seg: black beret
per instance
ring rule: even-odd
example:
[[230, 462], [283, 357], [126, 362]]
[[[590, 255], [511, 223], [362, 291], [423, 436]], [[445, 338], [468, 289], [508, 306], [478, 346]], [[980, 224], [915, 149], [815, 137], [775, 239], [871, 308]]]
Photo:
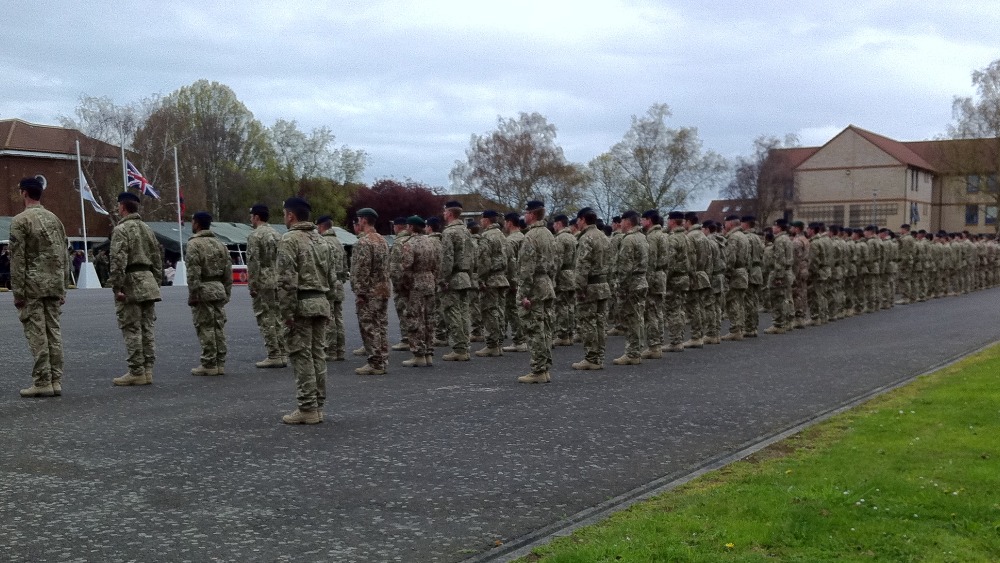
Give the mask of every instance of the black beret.
[[564, 214], [559, 214], [552, 218], [553, 222], [561, 222], [565, 224], [569, 224], [569, 220], [568, 217]]
[[886, 233], [890, 231], [886, 228], [885, 227], [878, 229], [877, 233]]
[[533, 200], [526, 203], [525, 211], [533, 211], [539, 209], [544, 209], [544, 202], [537, 200]]
[[741, 218], [737, 215], [729, 215], [725, 217], [725, 221], [737, 221]]
[[874, 225], [869, 225], [864, 228], [864, 231], [871, 231], [876, 232], [878, 229], [878, 227]]
[[688, 212], [684, 214], [684, 220], [689, 221], [693, 223], [697, 223], [699, 222], [699, 218], [697, 213], [693, 212]]
[[667, 219], [672, 220], [684, 220], [685, 216], [684, 212], [678, 211], [672, 211], [668, 213]]
[[437, 216], [432, 216], [426, 219], [426, 224], [429, 225], [438, 225], [441, 223], [441, 219]]
[[902, 224], [900, 227], [901, 231], [902, 229], [906, 229], [908, 230], [912, 227], [908, 224]]
[[711, 227], [715, 225], [715, 222], [712, 220], [707, 220], [702, 223], [702, 226], [705, 228]]
[[269, 209], [266, 205], [262, 204], [254, 204], [250, 209], [250, 213], [254, 215], [265, 216], [269, 216]]
[[418, 215], [413, 215], [406, 219], [406, 224], [414, 226], [420, 228], [424, 228], [426, 225], [426, 221]]
[[332, 217], [329, 215], [322, 215], [324, 216], [320, 216], [316, 221], [316, 225], [320, 225], [328, 223], [332, 223]]
[[641, 214], [641, 217], [645, 219], [655, 219], [659, 217], [659, 210], [655, 209], [648, 209]]
[[461, 203], [459, 201], [455, 200], [451, 200], [451, 201], [446, 202], [444, 206], [446, 209], [449, 208], [457, 208], [462, 209], [463, 207]]
[[633, 223], [638, 222], [640, 216], [637, 211], [629, 210], [625, 212], [621, 215], [622, 220], [629, 220], [633, 222]]
[[520, 215], [515, 212], [511, 212], [504, 215], [504, 220], [517, 224], [520, 219]]
[[620, 216], [613, 216], [612, 219], [612, 223], [617, 223], [621, 222], [622, 217]]
[[140, 203], [140, 198], [136, 195], [130, 192], [123, 192], [118, 195], [117, 202], [132, 201], [136, 203]]
[[378, 219], [378, 215], [376, 211], [371, 208], [367, 207], [361, 209], [356, 212], [356, 217], [366, 217], [374, 219]]
[[37, 177], [30, 177], [20, 180], [19, 185], [19, 189], [32, 190], [36, 190], [40, 191], [44, 189], [44, 186], [39, 178]]
[[394, 219], [393, 220], [393, 225], [406, 225], [407, 223], [407, 218], [405, 217], [398, 217]]
[[192, 216], [192, 220], [202, 225], [210, 225], [213, 219], [211, 214], [205, 211], [199, 211]]
[[788, 228], [788, 221], [782, 218], [778, 218], [780, 219], [775, 220], [774, 225], [784, 228]]
[[790, 223], [791, 226], [800, 229], [805, 229], [805, 224], [801, 221], [797, 220]]
[[811, 222], [808, 224], [808, 228], [814, 230], [816, 230], [817, 229], [819, 224], [816, 222]]
[[594, 213], [593, 209], [590, 207], [584, 207], [578, 211], [577, 216], [576, 214], [577, 219], [583, 218], [586, 214], [590, 213]]
[[292, 197], [284, 200], [283, 208], [287, 210], [291, 210], [299, 208], [303, 208], [308, 211], [311, 211], [311, 207], [309, 203], [304, 199], [299, 197]]
[[490, 209], [483, 211], [481, 216], [484, 218], [495, 219], [500, 217], [500, 215], [497, 211]]
[[746, 215], [740, 218], [741, 222], [747, 223], [751, 223], [755, 221], [755, 216], [751, 215]]

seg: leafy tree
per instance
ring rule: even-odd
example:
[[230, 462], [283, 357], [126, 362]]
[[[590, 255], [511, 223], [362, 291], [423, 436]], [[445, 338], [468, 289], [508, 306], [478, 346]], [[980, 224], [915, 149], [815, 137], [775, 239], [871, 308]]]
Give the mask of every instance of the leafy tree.
[[365, 151], [351, 149], [345, 145], [339, 148], [334, 146], [335, 136], [328, 127], [315, 128], [309, 135], [299, 129], [295, 121], [279, 120], [269, 129], [269, 136], [273, 149], [276, 172], [288, 186], [294, 186], [299, 180], [322, 178], [341, 184], [351, 184], [359, 181], [368, 161], [368, 156]]
[[611, 218], [624, 210], [624, 188], [626, 181], [623, 170], [617, 163], [610, 153], [603, 153], [590, 161], [587, 166], [587, 181], [585, 191], [585, 202], [597, 211], [599, 216], [610, 224]]
[[586, 178], [581, 169], [566, 160], [562, 149], [556, 142], [557, 129], [540, 114], [521, 112], [517, 118], [498, 118], [497, 129], [484, 135], [473, 135], [464, 161], [456, 161], [451, 176], [455, 191], [476, 193], [515, 209], [522, 209], [529, 200], [544, 199], [551, 209], [571, 209], [578, 205]]
[[797, 196], [793, 170], [788, 162], [787, 153], [776, 149], [795, 147], [799, 145], [798, 138], [795, 134], [789, 134], [782, 140], [772, 136], [759, 136], [754, 141], [754, 154], [750, 157], [739, 157], [736, 162], [734, 179], [721, 191], [725, 198], [742, 200], [761, 224], [768, 224], [773, 219], [777, 219], [779, 213], [793, 204]]
[[445, 197], [435, 194], [427, 185], [409, 180], [402, 182], [390, 179], [380, 179], [370, 187], [362, 187], [356, 191], [347, 211], [347, 217], [352, 222], [358, 210], [367, 207], [375, 209], [379, 216], [375, 226], [378, 232], [385, 234], [391, 233], [391, 223], [394, 218], [401, 216], [419, 215], [424, 218], [442, 214]]

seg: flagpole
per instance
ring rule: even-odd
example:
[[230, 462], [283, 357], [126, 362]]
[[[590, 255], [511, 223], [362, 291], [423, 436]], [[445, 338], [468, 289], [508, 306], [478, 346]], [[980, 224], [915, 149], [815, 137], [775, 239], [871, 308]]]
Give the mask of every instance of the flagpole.
[[87, 230], [83, 192], [84, 187], [83, 182], [82, 161], [81, 157], [79, 139], [76, 142], [76, 149], [78, 164], [78, 181], [79, 185], [80, 201], [82, 224], [85, 262], [89, 261], [88, 253]]
[[184, 258], [183, 224], [180, 197], [180, 188], [178, 158], [177, 148], [176, 145], [172, 148], [174, 153], [176, 199], [177, 211], [178, 233], [178, 238], [180, 253], [180, 261], [176, 264], [173, 285], [176, 286], [186, 286], [186, 266]]
[[123, 178], [123, 191], [128, 191], [128, 183], [125, 152], [124, 150], [124, 146], [122, 143], [121, 147], [121, 163]]
[[76, 140], [76, 147], [78, 170], [78, 182], [79, 186], [84, 253], [85, 261], [81, 268], [79, 279], [76, 280], [76, 286], [81, 289], [100, 288], [101, 286], [94, 267], [89, 261], [89, 252], [88, 237], [83, 193], [86, 181], [82, 169], [82, 161], [79, 140]]

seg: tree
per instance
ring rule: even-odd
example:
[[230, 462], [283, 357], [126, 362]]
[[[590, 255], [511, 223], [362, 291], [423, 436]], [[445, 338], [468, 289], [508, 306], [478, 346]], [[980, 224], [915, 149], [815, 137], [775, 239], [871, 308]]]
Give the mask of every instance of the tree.
[[550, 209], [570, 210], [577, 207], [586, 178], [580, 168], [568, 162], [556, 141], [556, 129], [542, 114], [521, 112], [517, 118], [498, 118], [497, 130], [483, 135], [473, 135], [464, 161], [457, 161], [450, 175], [456, 192], [472, 192], [516, 209], [521, 209], [532, 199], [544, 200]]
[[750, 157], [739, 157], [736, 162], [734, 179], [722, 191], [722, 195], [729, 199], [743, 200], [744, 204], [757, 219], [760, 224], [768, 224], [772, 219], [776, 219], [779, 212], [791, 206], [796, 198], [794, 171], [788, 161], [787, 153], [778, 149], [795, 147], [799, 145], [798, 136], [789, 133], [784, 140], [771, 136], [761, 135], [754, 140], [754, 154]]
[[335, 136], [328, 127], [315, 128], [308, 135], [298, 129], [296, 122], [278, 119], [268, 132], [273, 151], [276, 170], [280, 177], [288, 186], [293, 186], [298, 180], [323, 178], [341, 184], [355, 183], [359, 181], [368, 161], [368, 156], [365, 151], [351, 149], [345, 145], [339, 148], [334, 147]]
[[622, 212], [624, 207], [624, 188], [626, 181], [623, 170], [616, 162], [610, 153], [604, 153], [589, 161], [587, 168], [587, 177], [585, 202], [597, 211], [599, 216], [610, 224], [612, 217]]
[[[986, 68], [972, 72], [972, 82], [978, 92], [975, 97], [955, 97], [953, 101], [953, 113], [954, 123], [948, 127], [948, 135], [952, 138], [966, 141], [947, 144], [946, 152], [943, 156], [950, 174], [964, 176], [966, 181], [956, 183], [955, 188], [971, 201], [984, 203], [993, 208], [994, 215], [1000, 207], [1000, 59], [991, 62]], [[1000, 235], [1000, 220], [996, 220], [995, 225]]]
[[618, 170], [606, 179], [622, 182], [609, 188], [621, 193], [624, 206], [638, 210], [651, 208], [671, 210], [685, 207], [693, 195], [714, 187], [721, 182], [729, 167], [721, 156], [711, 151], [703, 151], [696, 127], [668, 128], [665, 120], [672, 115], [667, 104], [653, 104], [642, 117], [632, 116], [632, 124], [621, 141], [614, 145], [607, 154]]
[[410, 180], [402, 182], [390, 179], [380, 179], [370, 187], [362, 187], [357, 190], [348, 208], [347, 218], [353, 221], [358, 210], [367, 207], [375, 209], [379, 216], [376, 225], [377, 231], [384, 234], [391, 233], [392, 219], [401, 216], [406, 217], [418, 215], [424, 218], [441, 215], [446, 198], [436, 194], [424, 184]]

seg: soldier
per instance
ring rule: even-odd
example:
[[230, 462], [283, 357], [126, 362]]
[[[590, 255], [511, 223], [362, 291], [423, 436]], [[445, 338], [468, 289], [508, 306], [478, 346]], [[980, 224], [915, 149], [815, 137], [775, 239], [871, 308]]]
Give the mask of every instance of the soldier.
[[811, 323], [806, 316], [808, 305], [808, 300], [810, 245], [808, 239], [805, 235], [805, 224], [801, 221], [795, 221], [790, 224], [790, 232], [792, 240], [794, 261], [793, 272], [795, 279], [792, 290], [793, 294], [794, 319], [793, 326], [798, 329], [803, 329]]
[[412, 216], [407, 219], [410, 235], [406, 245], [401, 250], [401, 274], [398, 282], [407, 300], [404, 310], [407, 317], [406, 321], [408, 346], [414, 357], [401, 363], [405, 367], [430, 367], [433, 362], [433, 344], [436, 320], [435, 296], [440, 265], [440, 252], [436, 245], [424, 232], [427, 223], [419, 216]]
[[768, 334], [782, 334], [791, 328], [791, 323], [793, 316], [791, 288], [794, 282], [794, 251], [793, 244], [787, 232], [789, 223], [783, 219], [777, 219], [773, 227], [774, 241], [770, 248], [771, 261], [767, 286], [769, 290], [773, 316], [773, 325], [763, 331]]
[[279, 283], [277, 293], [280, 315], [286, 327], [286, 345], [296, 378], [297, 410], [283, 416], [282, 421], [287, 424], [316, 424], [322, 422], [326, 395], [326, 380], [327, 372], [325, 352], [327, 340], [327, 326], [331, 313], [328, 299], [330, 272], [329, 255], [314, 224], [309, 220], [311, 207], [305, 200], [294, 196], [284, 202], [284, 222], [289, 231], [281, 237], [278, 249], [278, 261]]
[[375, 229], [375, 222], [379, 216], [372, 208], [363, 208], [356, 213], [359, 228], [365, 233], [354, 248], [351, 263], [351, 273], [352, 287], [356, 297], [356, 307], [361, 335], [365, 348], [369, 354], [367, 364], [355, 370], [358, 375], [383, 375], [387, 372], [388, 349], [387, 335], [388, 321], [387, 307], [390, 292], [389, 281], [389, 254], [387, 242]]
[[881, 309], [879, 284], [881, 279], [884, 249], [880, 241], [877, 237], [878, 228], [873, 225], [867, 225], [864, 230], [865, 243], [868, 249], [867, 265], [868, 269], [868, 274], [865, 280], [865, 292], [866, 312], [874, 312]]
[[900, 234], [898, 241], [899, 255], [899, 265], [898, 282], [903, 297], [895, 303], [903, 305], [917, 302], [915, 287], [916, 283], [915, 277], [917, 257], [917, 241], [911, 234], [911, 228], [909, 224], [904, 224], [900, 226]]
[[560, 214], [553, 218], [554, 226], [556, 233], [555, 239], [557, 247], [557, 261], [560, 262], [555, 282], [556, 299], [553, 314], [556, 320], [553, 324], [555, 336], [554, 346], [571, 346], [573, 342], [573, 333], [575, 313], [576, 280], [575, 267], [576, 238], [571, 230], [569, 220], [566, 215]]
[[277, 248], [281, 237], [269, 224], [269, 208], [262, 204], [256, 204], [250, 208], [250, 222], [253, 228], [247, 239], [248, 275], [248, 288], [251, 296], [253, 311], [267, 351], [267, 358], [254, 364], [259, 368], [280, 368], [287, 366], [287, 356], [282, 335], [282, 324], [278, 313], [276, 296], [277, 288]]
[[611, 362], [616, 365], [641, 365], [641, 354], [646, 340], [644, 316], [648, 283], [646, 274], [649, 263], [649, 248], [647, 238], [642, 234], [639, 224], [639, 214], [632, 209], [622, 214], [622, 230], [623, 234], [615, 263], [615, 270], [618, 281], [617, 286], [621, 296], [622, 317], [626, 327], [626, 344], [624, 354]]
[[109, 273], [109, 258], [106, 250], [102, 249], [97, 252], [97, 255], [94, 262], [95, 264], [95, 270], [97, 274], [99, 282], [103, 288], [105, 287]]
[[644, 306], [641, 311], [644, 317], [645, 348], [640, 355], [640, 359], [662, 359], [662, 349], [665, 324], [665, 316], [667, 284], [667, 270], [669, 255], [667, 236], [661, 224], [662, 220], [657, 209], [651, 209], [644, 212], [639, 220], [647, 241], [648, 255], [648, 266], [646, 270], [647, 288]]
[[552, 355], [551, 350], [553, 340], [550, 311], [555, 298], [553, 281], [559, 266], [555, 239], [544, 221], [545, 215], [544, 203], [534, 200], [527, 203], [525, 210], [525, 220], [529, 223], [519, 255], [517, 282], [518, 291], [517, 300], [521, 307], [519, 313], [531, 356], [531, 373], [517, 378], [520, 383], [549, 383], [551, 376]]
[[[435, 338], [433, 343], [435, 347], [449, 347], [447, 328], [446, 322], [444, 318], [440, 290], [436, 288], [435, 297]], [[435, 248], [439, 253], [439, 259], [443, 254], [442, 223], [440, 216], [431, 216], [426, 219], [426, 225], [425, 232]], [[438, 274], [440, 278], [440, 271]]]
[[621, 299], [621, 292], [618, 291], [617, 283], [616, 262], [622, 239], [623, 239], [625, 234], [622, 229], [622, 220], [621, 216], [613, 216], [611, 225], [612, 231], [610, 237], [611, 251], [611, 255], [609, 267], [609, 277], [612, 293], [611, 307], [608, 336], [620, 336], [625, 335], [625, 327], [622, 314]]
[[710, 273], [711, 285], [711, 297], [706, 293], [707, 300], [705, 308], [705, 314], [706, 322], [704, 344], [717, 345], [721, 343], [721, 327], [725, 297], [726, 272], [724, 251], [726, 239], [719, 231], [719, 225], [713, 221], [706, 221], [703, 225], [703, 231], [710, 243], [712, 255], [711, 260], [712, 269]]
[[118, 213], [122, 218], [112, 231], [110, 258], [111, 262], [109, 284], [113, 289], [119, 326], [123, 334], [128, 355], [129, 373], [114, 379], [113, 383], [118, 386], [147, 385], [152, 384], [155, 359], [155, 302], [161, 301], [160, 284], [162, 277], [162, 257], [159, 246], [151, 229], [142, 220], [138, 213], [140, 198], [129, 192], [123, 192], [118, 197]]
[[194, 376], [210, 376], [223, 375], [227, 351], [226, 339], [224, 330], [226, 322], [225, 306], [231, 298], [232, 278], [232, 262], [227, 249], [210, 230], [212, 217], [208, 212], [196, 212], [192, 218], [192, 236], [187, 245], [187, 265], [188, 303], [192, 310], [193, 321], [201, 348], [200, 365], [190, 371]]
[[741, 218], [741, 224], [750, 245], [750, 265], [748, 269], [748, 288], [746, 293], [745, 312], [744, 336], [754, 338], [758, 336], [760, 302], [764, 284], [761, 268], [764, 247], [763, 240], [754, 230], [756, 223], [755, 216], [749, 215]]
[[39, 204], [44, 188], [41, 179], [34, 177], [21, 180], [18, 187], [25, 209], [14, 217], [10, 226], [10, 279], [16, 308], [34, 360], [32, 371], [32, 386], [19, 391], [21, 397], [45, 397], [58, 396], [62, 394], [63, 351], [60, 327], [61, 306], [65, 302], [67, 274], [70, 266], [67, 254], [68, 243], [64, 227], [57, 217]]
[[608, 304], [611, 294], [608, 278], [611, 248], [609, 238], [596, 227], [597, 215], [590, 207], [578, 211], [576, 223], [581, 235], [577, 241], [574, 271], [576, 276], [578, 326], [584, 349], [584, 360], [572, 364], [572, 368], [578, 370], [601, 370], [604, 366], [606, 343], [606, 328], [608, 317]]
[[480, 287], [479, 277], [480, 273], [480, 267], [477, 263], [477, 259], [481, 237], [481, 229], [479, 223], [472, 219], [467, 219], [466, 224], [470, 237], [472, 262], [470, 270], [470, 289], [467, 295], [467, 299], [469, 311], [469, 342], [484, 342], [483, 329], [482, 308], [480, 300], [480, 292], [475, 290]]
[[684, 214], [684, 226], [689, 243], [693, 267], [689, 289], [687, 293], [686, 311], [691, 325], [691, 338], [682, 344], [686, 348], [699, 348], [703, 346], [706, 329], [709, 322], [707, 314], [707, 305], [711, 297], [712, 290], [711, 273], [713, 269], [713, 258], [712, 245], [703, 231], [697, 214], [693, 212]]
[[446, 323], [448, 339], [453, 351], [442, 356], [443, 361], [466, 361], [470, 360], [469, 349], [469, 335], [468, 328], [470, 324], [469, 297], [471, 286], [471, 272], [473, 257], [473, 250], [471, 236], [465, 224], [461, 219], [462, 207], [458, 201], [450, 201], [445, 204], [444, 218], [446, 225], [442, 233], [442, 251], [439, 282], [439, 290], [441, 294], [441, 312]]
[[730, 332], [721, 338], [722, 340], [737, 341], [743, 340], [745, 323], [746, 291], [749, 285], [750, 245], [742, 228], [739, 216], [731, 215], [726, 218], [726, 264], [728, 292], [726, 302], [727, 313], [730, 323]]
[[327, 214], [318, 218], [316, 222], [317, 230], [329, 252], [330, 279], [328, 280], [329, 292], [327, 296], [331, 310], [331, 317], [328, 327], [325, 350], [327, 361], [344, 361], [346, 352], [343, 302], [345, 298], [344, 285], [349, 277], [346, 252], [342, 243], [333, 228], [332, 218]]
[[478, 291], [482, 313], [485, 347], [474, 354], [480, 357], [490, 357], [501, 356], [506, 327], [505, 316], [505, 303], [510, 284], [507, 276], [509, 261], [509, 246], [506, 238], [499, 225], [501, 215], [493, 210], [485, 210], [480, 219], [482, 230], [477, 253]]
[[832, 268], [829, 288], [830, 310], [830, 321], [843, 319], [845, 315], [845, 302], [844, 285], [845, 273], [844, 268], [846, 248], [840, 236], [841, 230], [840, 226], [833, 225], [828, 228]]
[[823, 223], [814, 222], [809, 224], [807, 231], [809, 237], [810, 249], [809, 277], [810, 281], [808, 292], [809, 306], [812, 324], [819, 326], [829, 322], [829, 289], [831, 270], [831, 250]]
[[502, 348], [502, 352], [527, 352], [528, 348], [521, 324], [519, 313], [520, 307], [517, 302], [517, 282], [518, 262], [521, 246], [524, 240], [524, 236], [519, 225], [521, 219], [518, 213], [512, 212], [504, 215], [504, 229], [508, 246], [508, 268], [507, 275], [510, 286], [507, 293], [505, 313], [506, 322], [510, 327], [512, 344]]
[[394, 296], [394, 305], [400, 325], [401, 338], [399, 343], [392, 345], [390, 349], [394, 351], [406, 351], [411, 349], [406, 339], [409, 331], [405, 325], [406, 321], [405, 305], [408, 300], [406, 295], [401, 293], [399, 282], [402, 273], [401, 262], [402, 250], [410, 235], [406, 217], [398, 217], [393, 220], [394, 241], [389, 253], [389, 274]]
[[931, 267], [929, 261], [930, 256], [929, 243], [926, 230], [921, 229], [917, 233], [915, 239], [913, 265], [913, 293], [917, 302], [923, 302], [927, 300], [928, 288], [928, 279]]
[[[673, 211], [668, 214], [666, 245], [666, 255], [663, 267], [666, 271], [664, 299], [664, 315], [670, 342], [662, 349], [668, 352], [682, 352], [684, 348], [684, 312], [692, 280], [696, 275], [695, 264], [696, 260], [695, 251], [684, 227], [684, 212]], [[701, 320], [700, 316], [696, 322], [700, 324]]]

